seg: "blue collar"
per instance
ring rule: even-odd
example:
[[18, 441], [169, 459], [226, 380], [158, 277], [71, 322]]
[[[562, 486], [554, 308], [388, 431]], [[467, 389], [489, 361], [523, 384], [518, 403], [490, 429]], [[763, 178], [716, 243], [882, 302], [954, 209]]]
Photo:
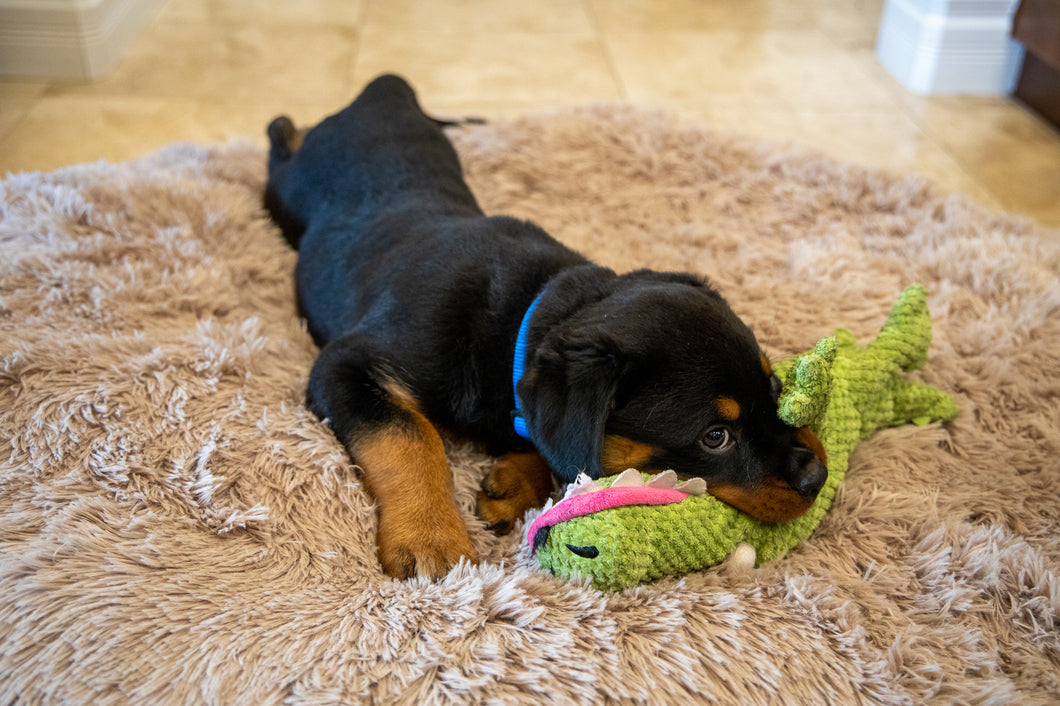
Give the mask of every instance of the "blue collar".
[[523, 318], [519, 330], [515, 346], [513, 364], [513, 386], [515, 405], [515, 409], [512, 413], [513, 426], [517, 434], [524, 439], [530, 440], [530, 436], [522, 410], [517, 388], [519, 383], [523, 376], [526, 362], [528, 337], [531, 317], [542, 297], [543, 292], [534, 299]]

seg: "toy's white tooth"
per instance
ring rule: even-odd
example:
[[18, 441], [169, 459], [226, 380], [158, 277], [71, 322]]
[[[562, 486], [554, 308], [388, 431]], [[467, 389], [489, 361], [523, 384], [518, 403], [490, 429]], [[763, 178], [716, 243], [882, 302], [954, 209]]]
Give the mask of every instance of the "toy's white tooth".
[[575, 496], [597, 491], [602, 489], [601, 485], [592, 479], [586, 474], [579, 474], [575, 482], [567, 486], [563, 497], [563, 501]]
[[686, 480], [677, 484], [674, 489], [696, 496], [704, 494], [707, 489], [707, 485], [705, 479], [697, 477]]
[[670, 489], [675, 488], [677, 481], [677, 474], [672, 470], [667, 470], [653, 477], [647, 484], [648, 486], [653, 488]]
[[643, 486], [644, 482], [640, 473], [636, 470], [631, 468], [624, 471], [617, 476], [611, 487], [630, 487]]

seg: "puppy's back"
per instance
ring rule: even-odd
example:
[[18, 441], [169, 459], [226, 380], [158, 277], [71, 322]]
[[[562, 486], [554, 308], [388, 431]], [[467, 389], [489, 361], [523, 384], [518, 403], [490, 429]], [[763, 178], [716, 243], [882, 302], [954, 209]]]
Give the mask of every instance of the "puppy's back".
[[373, 212], [390, 211], [415, 202], [417, 210], [455, 215], [482, 215], [477, 203], [465, 183], [457, 154], [438, 123], [423, 112], [410, 85], [399, 76], [385, 75], [373, 80], [349, 106], [301, 135], [296, 146], [273, 129], [282, 117], [270, 126], [269, 180], [266, 190], [266, 207], [284, 230], [285, 235], [295, 248], [310, 222], [353, 217], [370, 217]]

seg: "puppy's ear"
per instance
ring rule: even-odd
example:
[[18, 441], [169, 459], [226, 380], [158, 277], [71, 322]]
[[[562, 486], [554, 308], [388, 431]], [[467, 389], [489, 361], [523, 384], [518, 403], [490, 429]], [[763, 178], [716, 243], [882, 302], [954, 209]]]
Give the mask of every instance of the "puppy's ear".
[[585, 473], [594, 478], [601, 476], [601, 462], [605, 425], [620, 381], [629, 368], [606, 333], [591, 330], [578, 332], [571, 335], [550, 337], [536, 352], [518, 388], [528, 429], [535, 445], [549, 463], [556, 475], [566, 482], [573, 482], [579, 473]]

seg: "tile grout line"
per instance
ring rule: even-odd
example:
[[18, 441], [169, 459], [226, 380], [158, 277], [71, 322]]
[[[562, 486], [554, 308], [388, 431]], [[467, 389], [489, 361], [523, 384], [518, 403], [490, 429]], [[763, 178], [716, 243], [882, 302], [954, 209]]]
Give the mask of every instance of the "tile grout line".
[[[894, 87], [878, 81], [854, 61], [854, 69], [867, 81], [879, 84], [893, 110], [909, 119], [922, 138], [950, 159], [963, 175], [990, 197], [993, 203], [984, 204], [971, 193], [963, 193], [962, 195], [995, 212], [999, 208], [1004, 211], [1001, 200], [993, 189], [989, 188], [978, 176], [971, 171], [960, 157], [949, 149], [919, 120], [907, 103], [895, 95]], [[844, 53], [853, 53], [835, 40], [814, 21], [813, 29], [823, 40]], [[908, 170], [930, 181], [936, 188], [943, 188], [950, 193], [955, 190], [941, 186], [938, 180], [914, 169]]]
[[618, 91], [619, 103], [629, 103], [628, 91], [625, 84], [622, 80], [609, 42], [597, 15], [592, 8], [589, 0], [580, 0], [580, 5], [588, 18], [596, 36], [596, 40], [599, 46], [609, 73]]
[[373, 0], [361, 0], [361, 2], [354, 28], [354, 46], [351, 59], [347, 67], [346, 81], [349, 89], [347, 93], [353, 96], [359, 88], [354, 85], [354, 78], [356, 74], [357, 67], [363, 47], [364, 37], [364, 32], [368, 17], [369, 5]]

